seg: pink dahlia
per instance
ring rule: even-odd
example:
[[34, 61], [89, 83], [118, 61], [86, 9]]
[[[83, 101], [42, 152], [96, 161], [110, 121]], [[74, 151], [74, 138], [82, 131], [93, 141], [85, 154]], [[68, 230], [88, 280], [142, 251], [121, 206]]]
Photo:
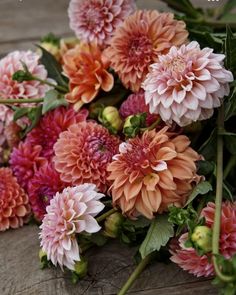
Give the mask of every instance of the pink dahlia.
[[167, 132], [168, 126], [157, 132], [154, 130], [145, 132], [141, 137], [137, 137], [121, 144], [119, 148], [119, 153], [113, 157], [113, 162], [109, 164], [107, 169], [110, 173], [108, 178], [111, 182], [110, 190], [114, 204], [120, 207], [124, 213], [131, 217], [135, 217], [140, 214], [150, 219], [152, 219], [157, 212], [161, 213], [168, 210], [169, 205], [174, 204], [180, 208], [184, 205], [195, 184], [199, 179], [196, 173], [196, 167], [195, 163], [200, 157], [193, 149], [189, 147], [190, 143], [189, 139], [185, 136]]
[[65, 182], [75, 185], [82, 184], [86, 182], [90, 182], [96, 184], [100, 192], [106, 192], [109, 184], [107, 180], [108, 173], [106, 169], [108, 164], [112, 161], [112, 157], [118, 152], [118, 147], [120, 142], [118, 138], [109, 134], [108, 130], [102, 126], [92, 122], [84, 122], [70, 126], [68, 130], [60, 134], [60, 137], [54, 146], [55, 156], [54, 160], [56, 169], [60, 174], [61, 179]]
[[119, 27], [126, 18], [128, 16], [133, 13], [136, 8], [135, 1], [133, 0], [71, 0], [68, 11], [69, 16], [70, 20], [70, 25], [71, 29], [75, 31], [77, 37], [83, 41], [90, 42], [94, 42], [101, 46], [107, 45], [116, 28]]
[[59, 264], [62, 269], [65, 266], [73, 271], [75, 262], [80, 260], [79, 249], [75, 234], [83, 232], [94, 233], [100, 230], [100, 227], [94, 217], [103, 210], [104, 205], [99, 201], [104, 195], [96, 191], [96, 186], [92, 184], [84, 184], [78, 186], [65, 188], [62, 193], [57, 193], [54, 198], [50, 201], [50, 205], [46, 209], [47, 213], [42, 221], [40, 236], [42, 250], [46, 252], [48, 260], [51, 260], [54, 265]]
[[126, 18], [123, 24], [116, 30], [108, 48], [105, 51], [107, 57], [111, 63], [111, 66], [118, 74], [125, 87], [129, 88], [135, 92], [139, 91], [141, 84], [145, 79], [150, 65], [158, 60], [159, 54], [167, 53], [171, 46], [175, 45], [178, 46], [186, 42], [188, 34], [185, 28], [186, 26], [184, 22], [175, 20], [173, 14], [169, 13], [160, 13], [154, 10], [152, 11], [138, 11]]
[[54, 154], [53, 147], [58, 138], [60, 133], [68, 129], [68, 127], [76, 123], [79, 123], [85, 121], [88, 115], [88, 111], [84, 109], [76, 113], [73, 108], [60, 107], [52, 111], [47, 113], [44, 117], [42, 117], [37, 127], [33, 129], [30, 133], [28, 133], [26, 141], [29, 142], [32, 146], [39, 145], [43, 148], [39, 156], [46, 157], [49, 161]]
[[[214, 268], [211, 260], [212, 256], [210, 254], [199, 256], [194, 248], [185, 248], [184, 243], [188, 237], [187, 232], [180, 237], [179, 241], [179, 245], [171, 250], [172, 255], [171, 260], [179, 265], [180, 267], [197, 276], [205, 276], [205, 277], [214, 275]], [[221, 217], [220, 242], [220, 254], [228, 259], [236, 254], [236, 202], [232, 203], [227, 201], [222, 204]], [[201, 216], [205, 217], [206, 223], [208, 227], [212, 228], [214, 222], [215, 204], [211, 202], [202, 210]]]
[[35, 76], [43, 80], [47, 80], [47, 72], [44, 66], [39, 64], [39, 60], [40, 56], [32, 51], [15, 51], [10, 53], [5, 57], [0, 60], [0, 97], [3, 98], [19, 99], [22, 98], [37, 98], [44, 97], [45, 93], [50, 89], [50, 87], [37, 81], [25, 81], [21, 83], [12, 80], [12, 75], [17, 71], [23, 69], [22, 62], [27, 66], [30, 72]]
[[10, 228], [16, 228], [21, 227], [24, 223], [28, 221], [31, 210], [30, 209], [28, 197], [25, 193], [23, 189], [18, 184], [16, 179], [13, 175], [11, 169], [7, 168], [0, 168], [0, 231], [4, 231]]
[[42, 149], [42, 147], [38, 145], [34, 146], [27, 142], [20, 142], [19, 146], [16, 148], [14, 148], [11, 154], [10, 159], [10, 164], [14, 174], [16, 177], [20, 185], [27, 191], [28, 185], [29, 180], [33, 177], [35, 173], [42, 165], [46, 163], [46, 159], [40, 156]]
[[151, 113], [155, 113], [160, 115], [163, 121], [171, 123], [173, 121], [182, 127], [195, 121], [207, 119], [212, 116], [214, 108], [219, 107], [224, 96], [229, 94], [229, 82], [233, 82], [233, 77], [231, 72], [226, 70], [223, 65], [223, 61], [225, 57], [223, 54], [214, 54], [213, 49], [205, 48], [201, 50], [199, 44], [194, 41], [187, 45], [183, 45], [179, 48], [173, 46], [170, 50], [168, 54], [159, 56], [158, 61], [150, 66], [151, 70], [143, 84], [145, 92], [145, 100], [148, 105]]
[[125, 119], [129, 116], [132, 115], [136, 115], [142, 113], [146, 113], [147, 117], [146, 118], [146, 125], [149, 126], [157, 120], [158, 116], [154, 114], [150, 114], [149, 109], [149, 107], [145, 104], [144, 91], [141, 90], [141, 91], [135, 94], [133, 94], [129, 95], [127, 99], [123, 102], [119, 110], [119, 112], [122, 118]]
[[42, 220], [46, 212], [46, 208], [49, 204], [51, 200], [57, 192], [61, 192], [66, 186], [64, 182], [60, 180], [60, 176], [54, 168], [52, 163], [48, 164], [48, 163], [43, 166], [39, 168], [29, 182], [28, 186], [28, 190], [29, 198], [33, 213], [38, 220]]

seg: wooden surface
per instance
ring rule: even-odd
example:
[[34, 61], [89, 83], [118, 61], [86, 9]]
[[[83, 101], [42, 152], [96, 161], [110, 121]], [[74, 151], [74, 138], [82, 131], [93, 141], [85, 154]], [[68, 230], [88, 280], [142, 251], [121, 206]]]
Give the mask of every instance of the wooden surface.
[[[0, 295], [83, 295], [93, 295], [102, 294], [107, 295], [116, 294], [134, 268], [134, 264], [132, 258], [133, 250], [114, 242], [107, 245], [101, 249], [95, 249], [89, 252], [89, 276], [75, 286], [70, 282], [68, 275], [57, 269], [47, 269], [42, 271], [39, 267], [38, 258], [39, 243], [38, 238], [38, 228], [34, 226], [26, 226], [22, 229], [0, 233]], [[69, 36], [73, 34], [70, 30], [68, 24], [67, 12], [68, 0], [0, 0], [0, 56], [12, 50], [32, 48], [32, 44], [38, 41], [40, 37], [51, 31], [60, 36]], [[184, 272], [174, 264], [155, 263], [149, 267], [137, 281], [131, 290], [129, 294], [152, 295], [212, 295], [217, 293], [208, 280], [200, 280]], [[151, 0], [137, 0], [139, 8], [156, 8], [161, 10], [166, 8], [159, 1]], [[206, 0], [196, 0], [196, 6], [206, 6], [221, 5], [223, 1], [213, 3]]]

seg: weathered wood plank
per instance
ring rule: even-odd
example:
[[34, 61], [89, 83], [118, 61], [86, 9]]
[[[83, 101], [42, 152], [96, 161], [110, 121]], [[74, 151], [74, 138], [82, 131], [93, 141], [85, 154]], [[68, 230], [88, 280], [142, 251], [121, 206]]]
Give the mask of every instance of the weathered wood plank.
[[[89, 268], [89, 275], [83, 280], [76, 285], [72, 284], [68, 273], [64, 273], [59, 269], [49, 269], [41, 270], [39, 266], [38, 257], [39, 244], [38, 237], [38, 228], [35, 226], [26, 226], [21, 229], [8, 231], [0, 234], [0, 295], [39, 295], [43, 294], [54, 295], [76, 295], [80, 294], [91, 295], [109, 295], [116, 294], [134, 268], [133, 256], [135, 249], [129, 248], [116, 242], [112, 242], [102, 248], [94, 248], [88, 252]], [[131, 290], [130, 294], [151, 295], [157, 294], [164, 295], [199, 295], [212, 295], [217, 293], [208, 280], [200, 280], [184, 272], [174, 264], [153, 263], [137, 281]]]

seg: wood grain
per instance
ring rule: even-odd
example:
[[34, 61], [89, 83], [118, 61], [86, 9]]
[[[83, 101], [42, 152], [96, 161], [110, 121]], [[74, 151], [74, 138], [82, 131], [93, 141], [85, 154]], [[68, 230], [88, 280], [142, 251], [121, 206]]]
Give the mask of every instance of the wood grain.
[[[49, 269], [41, 270], [39, 266], [38, 257], [39, 243], [37, 226], [30, 225], [17, 230], [11, 230], [0, 234], [0, 294], [3, 295], [66, 295], [109, 295], [116, 294], [119, 289], [126, 280], [134, 267], [133, 256], [135, 250], [113, 241], [102, 248], [94, 248], [87, 253], [89, 264], [89, 275], [83, 280], [76, 285], [71, 284], [69, 273], [64, 273], [59, 269]], [[142, 276], [136, 282], [129, 294], [152, 295], [211, 295], [216, 294], [216, 291], [211, 285], [209, 280], [200, 280], [186, 273], [172, 263], [166, 264], [156, 262], [149, 266]]]

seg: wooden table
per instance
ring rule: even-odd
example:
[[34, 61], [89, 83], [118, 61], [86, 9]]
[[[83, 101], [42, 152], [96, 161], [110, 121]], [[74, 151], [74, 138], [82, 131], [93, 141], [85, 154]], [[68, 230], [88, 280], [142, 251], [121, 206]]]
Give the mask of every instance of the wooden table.
[[[102, 294], [107, 295], [116, 294], [134, 268], [134, 263], [132, 257], [134, 250], [118, 244], [118, 242], [111, 242], [101, 249], [95, 249], [88, 252], [89, 262], [89, 276], [76, 285], [72, 284], [67, 273], [63, 273], [58, 269], [47, 269], [42, 271], [39, 266], [38, 259], [39, 244], [37, 227], [30, 225], [18, 230], [10, 230], [0, 234], [0, 295], [77, 295], [97, 295]], [[0, 56], [12, 50], [32, 48], [32, 44], [37, 42], [42, 35], [52, 32], [63, 37], [73, 35], [68, 26], [67, 9], [69, 0], [0, 0]], [[216, 290], [212, 287], [209, 280], [196, 278], [184, 272], [174, 264], [155, 263], [149, 267], [135, 283], [129, 294], [152, 295], [210, 295], [217, 294]], [[156, 0], [138, 0], [137, 2], [140, 8], [156, 8], [161, 10], [166, 8]], [[204, 5], [212, 6], [218, 4], [205, 0], [196, 1], [199, 6]]]

